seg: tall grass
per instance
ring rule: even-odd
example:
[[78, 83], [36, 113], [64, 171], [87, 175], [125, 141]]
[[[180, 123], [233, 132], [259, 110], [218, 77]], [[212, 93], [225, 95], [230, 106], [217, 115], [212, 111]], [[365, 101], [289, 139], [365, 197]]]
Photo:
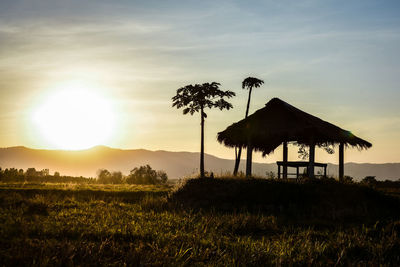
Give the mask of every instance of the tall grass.
[[377, 219], [399, 217], [400, 205], [400, 199], [386, 195], [369, 187], [356, 184], [345, 184], [330, 180], [309, 180], [301, 183], [278, 180], [254, 179], [238, 179], [227, 178], [223, 179], [189, 179], [173, 192], [170, 197], [171, 201], [186, 208], [201, 209], [209, 209], [229, 212], [243, 210], [251, 212], [259, 212], [277, 216], [282, 219], [298, 222], [304, 220], [307, 224], [312, 220], [323, 220], [337, 222], [373, 222]]
[[[52, 185], [38, 186], [30, 185], [30, 189], [0, 187], [0, 264], [5, 266], [54, 265], [121, 265], [188, 266], [199, 265], [228, 266], [295, 265], [398, 265], [400, 261], [400, 221], [389, 217], [374, 223], [331, 224], [327, 227], [313, 224], [298, 224], [281, 221], [278, 214], [268, 214], [262, 210], [232, 209], [232, 204], [221, 211], [218, 206], [198, 209], [178, 201], [177, 195], [186, 188], [180, 188], [174, 194], [162, 188], [119, 188], [115, 190], [98, 187], [94, 190], [74, 188], [70, 189], [60, 189], [61, 185]], [[207, 184], [217, 188], [228, 190], [240, 190], [235, 186], [214, 181]], [[208, 192], [204, 197], [210, 199], [211, 195], [218, 191], [203, 185]]]

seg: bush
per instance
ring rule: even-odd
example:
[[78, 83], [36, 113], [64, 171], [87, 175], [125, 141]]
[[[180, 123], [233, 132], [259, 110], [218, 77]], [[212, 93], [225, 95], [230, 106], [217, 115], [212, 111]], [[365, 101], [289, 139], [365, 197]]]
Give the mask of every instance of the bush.
[[354, 181], [353, 177], [349, 176], [346, 176], [346, 174], [343, 178], [339, 178], [339, 182], [340, 182], [347, 184], [351, 184], [355, 182]]
[[362, 184], [373, 185], [377, 183], [377, 179], [376, 181], [375, 176], [366, 176], [361, 182]]

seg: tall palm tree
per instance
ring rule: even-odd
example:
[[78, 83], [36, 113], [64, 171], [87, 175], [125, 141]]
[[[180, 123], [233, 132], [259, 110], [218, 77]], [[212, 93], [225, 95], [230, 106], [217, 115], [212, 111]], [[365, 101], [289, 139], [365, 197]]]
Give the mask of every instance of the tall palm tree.
[[207, 108], [218, 108], [221, 110], [226, 109], [228, 110], [233, 107], [231, 103], [227, 102], [223, 97], [230, 98], [236, 95], [231, 91], [224, 91], [219, 89], [220, 83], [213, 82], [211, 83], [207, 83], [191, 85], [187, 85], [177, 90], [177, 94], [172, 98], [173, 103], [172, 107], [176, 106], [178, 109], [184, 107], [183, 112], [184, 115], [189, 113], [192, 115], [196, 112], [200, 112], [201, 118], [201, 141], [200, 164], [200, 177], [203, 178], [205, 177], [204, 166], [204, 126], [205, 118], [207, 118], [207, 114], [203, 111]]
[[[246, 119], [248, 116], [251, 98], [252, 89], [260, 87], [264, 82], [265, 81], [252, 77], [248, 77], [242, 81], [242, 89], [248, 89], [249, 91], [248, 99], [247, 104], [245, 116]], [[237, 148], [236, 146], [235, 149], [235, 163], [234, 170], [233, 174], [236, 176], [238, 172], [239, 167], [241, 158], [242, 147]], [[246, 166], [246, 174], [247, 176], [250, 171], [250, 176], [251, 174], [251, 156], [252, 151], [251, 147], [248, 147], [247, 154], [248, 163]], [[249, 158], [250, 156], [250, 160], [249, 162]]]

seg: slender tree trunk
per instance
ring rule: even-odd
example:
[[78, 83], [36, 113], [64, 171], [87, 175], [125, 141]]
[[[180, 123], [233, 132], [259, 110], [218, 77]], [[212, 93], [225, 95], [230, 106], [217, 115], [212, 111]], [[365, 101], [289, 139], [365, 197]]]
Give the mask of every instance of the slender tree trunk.
[[204, 166], [204, 115], [203, 108], [201, 108], [201, 144], [200, 161], [200, 177], [203, 178], [205, 177]]
[[238, 172], [239, 167], [241, 158], [242, 148], [240, 147], [235, 147], [235, 163], [233, 175], [236, 176]]
[[[253, 148], [250, 142], [247, 148], [247, 152], [246, 169], [246, 177], [251, 177], [252, 173], [252, 150]], [[247, 105], [246, 110], [245, 118], [249, 117], [248, 116], [250, 103], [252, 90], [252, 87], [249, 88], [249, 93]]]
[[[235, 155], [235, 163], [233, 175], [236, 176], [238, 172], [241, 158], [242, 148], [243, 147], [239, 147], [238, 149], [238, 153], [236, 154]], [[246, 119], [248, 116], [250, 103], [252, 90], [252, 87], [249, 88], [249, 93], [246, 110], [245, 117]], [[235, 148], [236, 150], [236, 147]], [[247, 171], [246, 172], [247, 174]]]
[[251, 177], [252, 173], [252, 150], [253, 148], [251, 144], [248, 144], [247, 150], [247, 154], [246, 169], [246, 177], [249, 178]]
[[252, 90], [252, 87], [249, 88], [249, 93], [247, 105], [246, 110], [245, 118], [249, 117], [248, 116], [250, 103]]

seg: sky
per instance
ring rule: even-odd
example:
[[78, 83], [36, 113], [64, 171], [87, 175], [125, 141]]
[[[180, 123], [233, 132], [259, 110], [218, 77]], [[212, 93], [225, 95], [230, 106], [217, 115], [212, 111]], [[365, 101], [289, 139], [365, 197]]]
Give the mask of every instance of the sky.
[[[305, 111], [341, 127], [372, 143], [373, 147], [366, 151], [346, 150], [345, 161], [378, 163], [389, 162], [400, 162], [400, 2], [396, 1], [211, 1], [151, 1], [70, 0], [1, 0], [0, 5], [0, 147], [19, 146], [48, 149], [64, 148], [43, 133], [60, 134], [53, 120], [65, 114], [68, 104], [62, 103], [65, 98], [59, 91], [90, 91], [89, 95], [101, 100], [87, 106], [101, 114], [94, 132], [84, 128], [88, 123], [83, 122], [83, 127], [66, 130], [68, 136], [80, 134], [93, 143], [126, 149], [143, 148], [153, 150], [184, 151], [200, 151], [200, 117], [187, 115], [172, 107], [171, 99], [180, 87], [191, 84], [215, 81], [221, 83], [221, 89], [234, 91], [238, 95], [231, 101], [234, 108], [228, 111], [211, 110], [207, 113], [205, 147], [206, 153], [225, 158], [234, 158], [234, 151], [216, 142], [217, 133], [244, 117], [247, 94], [241, 87], [242, 80], [250, 75], [264, 80], [265, 84], [253, 91], [250, 113], [262, 108], [272, 97], [277, 97]], [[263, 158], [257, 153], [253, 158], [259, 162], [273, 162], [281, 159], [282, 153], [279, 147], [274, 154]], [[337, 163], [338, 153], [329, 156], [323, 151], [317, 151], [316, 160]], [[289, 146], [289, 160], [297, 160], [297, 147]], [[38, 114], [43, 114], [40, 127], [35, 119]], [[80, 93], [70, 95], [71, 99], [80, 97]], [[81, 110], [77, 107], [74, 112], [79, 115]]]

